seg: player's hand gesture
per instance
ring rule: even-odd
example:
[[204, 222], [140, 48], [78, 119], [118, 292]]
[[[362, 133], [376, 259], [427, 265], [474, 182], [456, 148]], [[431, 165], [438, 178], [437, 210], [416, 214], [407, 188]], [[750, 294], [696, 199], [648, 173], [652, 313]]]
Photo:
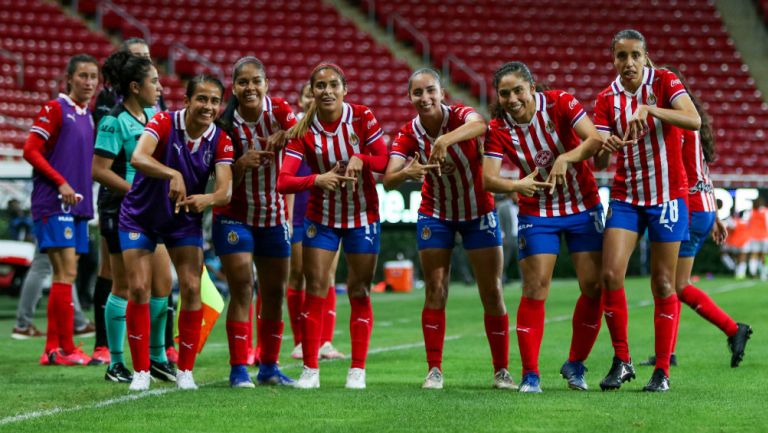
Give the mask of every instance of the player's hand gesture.
[[633, 140], [623, 140], [616, 135], [612, 135], [603, 142], [601, 150], [611, 153], [621, 150], [625, 146], [633, 142]]
[[357, 182], [357, 178], [343, 175], [338, 173], [342, 170], [340, 164], [337, 162], [336, 166], [331, 170], [325, 173], [316, 176], [315, 178], [314, 185], [326, 191], [334, 191], [339, 189], [344, 182]]
[[627, 128], [623, 139], [624, 141], [629, 140], [636, 142], [644, 137], [649, 130], [647, 119], [648, 115], [648, 105], [639, 105], [628, 121]]
[[273, 160], [275, 156], [274, 152], [270, 151], [265, 151], [255, 150], [251, 149], [246, 152], [239, 158], [237, 162], [241, 164], [247, 168], [257, 168], [261, 166], [269, 163]]
[[[279, 131], [271, 135], [266, 139], [267, 145], [265, 150], [269, 151], [278, 152], [285, 146], [288, 140], [288, 135], [287, 131], [283, 130], [279, 130]], [[258, 138], [261, 140], [263, 138]]]
[[418, 181], [423, 182], [425, 176], [429, 170], [434, 169], [439, 169], [439, 164], [430, 164], [422, 165], [419, 161], [419, 157], [414, 157], [409, 161], [403, 169], [404, 174], [410, 179]]
[[210, 194], [197, 194], [186, 197], [186, 198], [181, 205], [184, 207], [186, 212], [192, 212], [199, 213], [203, 212], [206, 208], [212, 204], [213, 200], [213, 196]]
[[553, 194], [557, 185], [565, 185], [566, 179], [566, 174], [568, 167], [569, 162], [564, 161], [566, 160], [559, 155], [554, 162], [549, 172], [546, 182], [552, 185], [549, 190], [549, 194]]
[[531, 197], [537, 192], [545, 188], [552, 187], [550, 183], [538, 181], [535, 180], [535, 178], [538, 174], [538, 168], [537, 168], [527, 176], [521, 179], [516, 182], [516, 188], [517, 192], [527, 197]]
[[186, 188], [183, 175], [175, 169], [170, 180], [169, 191], [169, 197], [175, 204], [175, 213], [179, 212], [181, 206], [184, 206], [184, 202], [186, 198]]

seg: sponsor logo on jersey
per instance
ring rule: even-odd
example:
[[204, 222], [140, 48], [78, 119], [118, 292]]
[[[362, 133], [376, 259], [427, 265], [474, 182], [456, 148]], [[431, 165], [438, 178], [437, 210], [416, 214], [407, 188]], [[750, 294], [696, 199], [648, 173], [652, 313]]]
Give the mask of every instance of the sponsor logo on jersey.
[[695, 185], [689, 188], [689, 194], [694, 194], [700, 192], [704, 192], [708, 193], [712, 191], [713, 187], [711, 184], [709, 184], [702, 180], [699, 180]]
[[234, 245], [238, 243], [239, 241], [239, 237], [237, 233], [234, 230], [230, 230], [227, 236], [227, 241], [230, 245]]
[[130, 240], [135, 241], [139, 239], [140, 237], [140, 233], [136, 232], [130, 232], [128, 236]]
[[317, 234], [317, 228], [314, 224], [310, 224], [307, 228], [307, 229], [305, 233], [308, 238], [314, 238]]
[[426, 240], [425, 241], [430, 239], [432, 234], [431, 231], [432, 230], [428, 227], [423, 227], [421, 232], [421, 236], [422, 240]]
[[70, 113], [65, 116], [70, 119], [71, 120], [73, 121], [71, 122], [76, 122], [76, 116], [74, 114]]
[[670, 87], [675, 87], [681, 85], [681, 80], [679, 79], [675, 79], [670, 82]]
[[367, 129], [371, 129], [376, 123], [376, 120], [374, 119], [372, 119], [368, 121], [367, 125]]
[[518, 226], [518, 231], [519, 231], [534, 227], [533, 226], [533, 224], [529, 223], [527, 224], [523, 224]]
[[226, 145], [223, 150], [225, 152], [233, 152], [234, 150], [233, 145], [231, 144], [227, 145]]
[[64, 235], [65, 239], [72, 239], [74, 234], [72, 228], [70, 227], [66, 227], [64, 230]]
[[577, 105], [578, 101], [576, 99], [572, 99], [569, 103], [568, 106], [570, 110], [573, 110], [576, 105]]
[[538, 151], [534, 158], [534, 161], [537, 167], [541, 167], [544, 168], [548, 167], [552, 165], [554, 161], [554, 154], [549, 150], [543, 149]]

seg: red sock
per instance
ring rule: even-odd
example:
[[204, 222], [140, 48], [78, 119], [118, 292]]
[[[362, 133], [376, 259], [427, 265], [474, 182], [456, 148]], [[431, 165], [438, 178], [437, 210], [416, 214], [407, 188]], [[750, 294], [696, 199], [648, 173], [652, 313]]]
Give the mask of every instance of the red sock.
[[53, 282], [51, 288], [51, 293], [58, 292], [54, 299], [56, 301], [54, 305], [56, 325], [58, 336], [58, 344], [65, 353], [71, 353], [76, 350], [73, 338], [74, 328], [74, 309], [72, 295], [72, 285], [58, 282]]
[[674, 328], [672, 344], [671, 350], [671, 354], [674, 354], [676, 346], [678, 335], [681, 316], [682, 302], [680, 302], [680, 298], [678, 296], [678, 301], [676, 305], [675, 327]]
[[248, 309], [249, 314], [248, 319], [248, 325], [246, 347], [249, 352], [253, 348], [254, 344], [253, 339], [253, 327], [256, 326], [254, 318], [254, 312], [255, 308], [257, 308], [253, 301], [250, 302]]
[[442, 371], [442, 366], [441, 366], [445, 334], [445, 328], [446, 318], [444, 309], [432, 309], [424, 308], [422, 312], [422, 329], [424, 338], [427, 360], [429, 369], [436, 367]]
[[302, 310], [302, 348], [304, 365], [309, 368], [318, 368], [318, 356], [320, 341], [321, 326], [323, 307], [325, 303], [325, 298], [307, 293]]
[[351, 309], [350, 324], [351, 352], [351, 368], [359, 368], [364, 369], [373, 326], [373, 314], [370, 297], [350, 298]]
[[507, 313], [502, 316], [492, 316], [485, 314], [484, 319], [486, 334], [490, 346], [494, 369], [494, 373], [503, 368], [508, 368], [509, 348], [509, 318]]
[[202, 309], [193, 311], [187, 310], [181, 310], [179, 317], [179, 357], [178, 366], [179, 370], [192, 370], [194, 366], [199, 344], [203, 315]]
[[580, 361], [582, 362], [586, 360], [592, 349], [600, 330], [602, 319], [602, 303], [600, 297], [590, 298], [582, 294], [579, 298], [574, 309], [572, 324], [572, 338], [568, 362]]
[[284, 325], [282, 320], [275, 321], [263, 319], [259, 319], [258, 332], [260, 333], [259, 340], [261, 343], [260, 350], [260, 363], [268, 365], [276, 364], [278, 362], [283, 333]]
[[60, 347], [59, 343], [58, 322], [59, 309], [62, 302], [60, 299], [62, 295], [61, 290], [58, 286], [62, 283], [53, 283], [50, 289], [47, 307], [47, 327], [45, 352], [48, 353]]
[[226, 329], [229, 347], [230, 361], [230, 365], [245, 365], [247, 361], [247, 353], [248, 349], [247, 345], [248, 331], [250, 327], [248, 322], [243, 322], [229, 321], [226, 322]]
[[517, 315], [517, 321], [516, 328], [523, 369], [523, 375], [529, 372], [533, 372], [539, 375], [538, 364], [539, 352], [543, 336], [543, 332], [545, 316], [545, 301], [521, 297]]
[[331, 286], [329, 288], [324, 307], [322, 323], [321, 339], [321, 343], [332, 342], [335, 329], [336, 319], [336, 296], [335, 287]]
[[738, 324], [726, 313], [703, 291], [691, 285], [689, 285], [681, 291], [681, 299], [702, 317], [709, 321], [723, 331], [729, 337], [735, 335], [738, 330]]
[[150, 365], [150, 331], [151, 327], [150, 310], [149, 303], [139, 304], [129, 301], [126, 308], [126, 320], [127, 334], [134, 371], [149, 371]]
[[302, 337], [302, 332], [301, 330], [302, 326], [300, 321], [301, 315], [301, 311], [305, 295], [305, 291], [301, 290], [295, 290], [289, 287], [286, 292], [286, 301], [291, 329], [293, 334], [294, 346], [298, 345], [301, 341]]
[[654, 297], [654, 317], [655, 339], [656, 368], [661, 368], [668, 377], [669, 375], [670, 359], [673, 339], [676, 322], [677, 307], [678, 299], [675, 293], [665, 298]]
[[612, 344], [614, 348], [615, 356], [624, 362], [630, 362], [630, 356], [628, 346], [628, 312], [625, 291], [623, 287], [616, 290], [603, 290], [602, 294], [605, 320], [611, 336]]

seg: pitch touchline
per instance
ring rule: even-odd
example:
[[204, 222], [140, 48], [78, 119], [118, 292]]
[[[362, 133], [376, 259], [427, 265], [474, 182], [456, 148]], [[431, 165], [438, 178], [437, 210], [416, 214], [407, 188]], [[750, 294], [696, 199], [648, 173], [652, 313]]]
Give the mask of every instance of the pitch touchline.
[[[65, 408], [59, 407], [47, 410], [24, 413], [0, 419], [0, 426], [8, 425], [16, 423], [54, 415], [104, 407], [154, 396], [158, 396], [182, 390], [174, 387], [167, 387], [134, 394], [130, 394], [85, 405], [81, 405]], [[425, 343], [421, 342], [411, 343], [373, 349], [368, 350], [369, 355], [423, 347]], [[728, 284], [710, 292], [718, 294], [754, 286], [756, 283], [752, 281], [741, 282]], [[562, 315], [545, 320], [545, 323], [553, 323], [566, 321], [571, 319], [571, 315]], [[643, 300], [627, 307], [632, 309], [653, 305], [651, 301]], [[199, 387], [209, 386], [226, 382], [226, 380], [218, 380], [209, 382], [203, 383]], [[470, 335], [445, 336], [446, 341], [456, 340]], [[323, 360], [322, 363], [326, 363], [344, 360], [348, 360], [351, 356], [347, 356], [337, 360]], [[298, 363], [285, 365], [285, 369], [297, 368], [302, 365]], [[473, 336], [483, 336], [486, 334], [482, 333]]]

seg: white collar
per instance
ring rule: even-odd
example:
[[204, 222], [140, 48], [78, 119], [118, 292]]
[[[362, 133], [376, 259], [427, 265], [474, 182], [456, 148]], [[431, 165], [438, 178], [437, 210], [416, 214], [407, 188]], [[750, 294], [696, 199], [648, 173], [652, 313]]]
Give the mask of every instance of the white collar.
[[444, 104], [441, 104], [441, 108], [443, 116], [442, 123], [437, 137], [433, 137], [429, 136], [421, 121], [421, 117], [417, 115], [413, 123], [415, 132], [422, 137], [426, 136], [432, 140], [432, 141], [441, 135], [446, 127], [450, 117], [450, 111], [449, 107]]
[[632, 95], [636, 95], [644, 85], [649, 85], [651, 84], [655, 74], [655, 69], [647, 67], [643, 67], [643, 76], [640, 84], [634, 93], [630, 92], [624, 88], [621, 82], [621, 75], [617, 76], [612, 85], [613, 90], [616, 94], [625, 93]]
[[87, 107], [83, 107], [79, 105], [74, 101], [66, 94], [62, 93], [59, 93], [59, 97], [64, 99], [69, 105], [75, 108], [77, 114], [80, 115], [86, 115], [87, 113]]

